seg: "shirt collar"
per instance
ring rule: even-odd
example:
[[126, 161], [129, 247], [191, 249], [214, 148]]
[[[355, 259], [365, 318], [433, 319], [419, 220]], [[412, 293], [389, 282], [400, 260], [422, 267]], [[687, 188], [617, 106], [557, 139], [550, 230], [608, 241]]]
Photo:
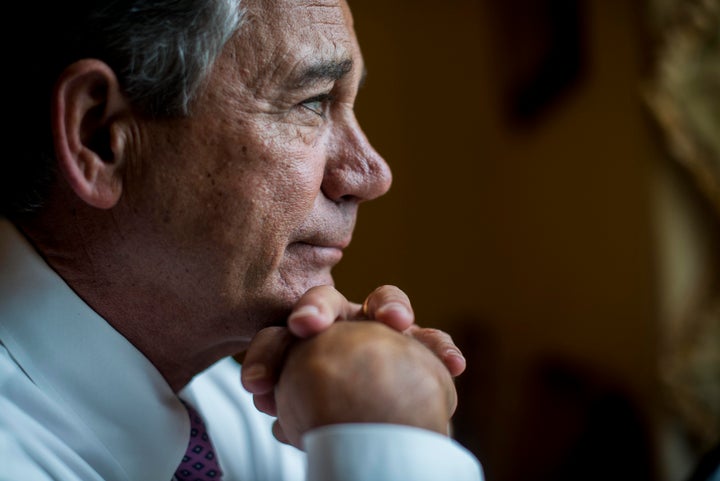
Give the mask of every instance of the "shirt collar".
[[88, 456], [86, 460], [101, 474], [120, 465], [130, 479], [171, 479], [186, 449], [189, 435], [189, 422], [186, 411], [160, 373], [142, 353], [79, 298], [57, 273], [51, 269], [9, 220], [0, 219], [0, 340], [27, 375], [43, 392], [64, 409], [74, 411], [78, 420], [86, 424], [96, 439], [69, 439], [65, 440], [77, 453], [105, 451], [105, 455]]

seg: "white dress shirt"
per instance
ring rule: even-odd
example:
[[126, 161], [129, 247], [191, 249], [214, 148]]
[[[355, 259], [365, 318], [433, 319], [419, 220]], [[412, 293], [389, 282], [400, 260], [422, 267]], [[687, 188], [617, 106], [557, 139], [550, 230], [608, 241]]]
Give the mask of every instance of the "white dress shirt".
[[[156, 368], [136, 348], [87, 305], [57, 275], [8, 221], [0, 218], [0, 467], [0, 481], [121, 481], [170, 481], [188, 445], [190, 423], [183, 405]], [[482, 481], [480, 464], [467, 450], [451, 439], [435, 433], [411, 427], [379, 424], [347, 424], [330, 426], [310, 431], [304, 438], [305, 453], [276, 441], [270, 432], [273, 419], [255, 410], [251, 396], [240, 386], [239, 364], [227, 357], [194, 378], [178, 395], [197, 408], [206, 422], [226, 481], [340, 481], [427, 480]]]

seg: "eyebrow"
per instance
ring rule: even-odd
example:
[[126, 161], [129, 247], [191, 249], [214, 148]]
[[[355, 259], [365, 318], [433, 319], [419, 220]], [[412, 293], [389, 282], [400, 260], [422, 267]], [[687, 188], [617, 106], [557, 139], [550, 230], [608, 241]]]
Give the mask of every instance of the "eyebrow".
[[[302, 88], [319, 81], [338, 81], [352, 71], [354, 63], [351, 59], [337, 61], [324, 61], [309, 66], [300, 72], [300, 74], [294, 79], [293, 84], [296, 88]], [[364, 69], [361, 83], [364, 81], [365, 75]]]

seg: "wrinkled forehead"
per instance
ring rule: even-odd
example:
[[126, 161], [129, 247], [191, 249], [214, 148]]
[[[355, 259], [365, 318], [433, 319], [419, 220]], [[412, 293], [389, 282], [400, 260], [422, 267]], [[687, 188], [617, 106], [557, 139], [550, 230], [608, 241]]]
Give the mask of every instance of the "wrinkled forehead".
[[241, 3], [246, 11], [239, 35], [239, 42], [243, 51], [237, 52], [248, 60], [244, 65], [252, 65], [257, 75], [264, 77], [270, 72], [280, 76], [285, 68], [297, 68], [303, 64], [316, 62], [320, 59], [328, 61], [359, 60], [359, 49], [353, 28], [352, 16], [345, 0], [246, 0]]
[[243, 0], [241, 3], [247, 12], [260, 16], [266, 16], [296, 22], [316, 25], [320, 22], [328, 22], [344, 24], [346, 22], [351, 21], [349, 8], [345, 0]]

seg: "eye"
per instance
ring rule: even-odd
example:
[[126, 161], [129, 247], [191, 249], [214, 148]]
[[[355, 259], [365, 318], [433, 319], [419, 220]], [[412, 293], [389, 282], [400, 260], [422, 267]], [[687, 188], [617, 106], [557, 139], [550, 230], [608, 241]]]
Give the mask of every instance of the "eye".
[[332, 100], [332, 95], [328, 93], [324, 93], [303, 101], [300, 105], [304, 108], [321, 117], [325, 117], [326, 112], [329, 104]]

